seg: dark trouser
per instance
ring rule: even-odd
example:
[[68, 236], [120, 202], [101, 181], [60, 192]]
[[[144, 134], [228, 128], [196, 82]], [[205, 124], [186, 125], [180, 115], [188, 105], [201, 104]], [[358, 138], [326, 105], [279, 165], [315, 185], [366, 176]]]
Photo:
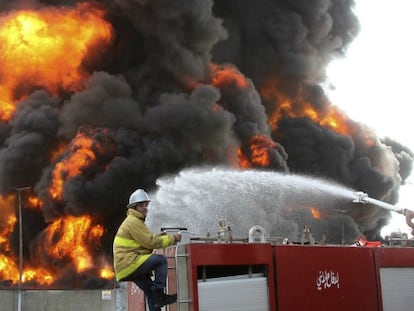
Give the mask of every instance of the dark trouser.
[[[159, 311], [161, 308], [155, 308], [153, 302], [153, 296], [152, 289], [165, 289], [166, 285], [166, 281], [168, 269], [168, 265], [166, 257], [164, 255], [156, 254], [151, 254], [151, 256], [136, 270], [130, 275], [121, 281], [133, 281], [137, 286], [143, 290], [147, 300], [150, 311]], [[154, 271], [155, 277], [154, 281], [151, 279], [152, 271]]]

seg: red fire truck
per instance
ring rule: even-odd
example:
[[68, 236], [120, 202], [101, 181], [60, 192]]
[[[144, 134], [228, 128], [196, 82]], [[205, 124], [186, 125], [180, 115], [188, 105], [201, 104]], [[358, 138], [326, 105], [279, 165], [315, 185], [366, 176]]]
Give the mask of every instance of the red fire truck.
[[[233, 311], [238, 310], [265, 311], [269, 310], [280, 311], [340, 310], [347, 311], [410, 311], [414, 310], [414, 250], [412, 238], [392, 244], [386, 245], [362, 240], [352, 245], [290, 244], [285, 241], [270, 241], [266, 239], [264, 229], [255, 225], [249, 232], [249, 237], [245, 240], [224, 239], [207, 237], [194, 239], [166, 250], [170, 268], [168, 280], [168, 292], [178, 294], [177, 303], [167, 306], [168, 311]], [[141, 294], [129, 308], [135, 311], [137, 305], [145, 306], [145, 297]], [[412, 215], [407, 210], [407, 223], [411, 223]], [[366, 196], [359, 195], [358, 200], [367, 200]]]

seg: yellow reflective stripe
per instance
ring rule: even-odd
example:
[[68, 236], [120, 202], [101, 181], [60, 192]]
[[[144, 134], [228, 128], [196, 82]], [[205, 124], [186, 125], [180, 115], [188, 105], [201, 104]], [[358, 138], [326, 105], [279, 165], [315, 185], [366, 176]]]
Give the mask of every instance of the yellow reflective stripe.
[[170, 238], [166, 235], [162, 236], [161, 235], [162, 241], [162, 248], [165, 248], [170, 245]]
[[140, 256], [139, 256], [138, 260], [131, 265], [120, 271], [116, 274], [116, 278], [118, 282], [119, 281], [128, 276], [131, 274], [147, 260], [151, 254], [145, 254]]
[[128, 239], [127, 239], [119, 237], [115, 237], [114, 242], [114, 244], [118, 246], [133, 247], [138, 247], [141, 245], [134, 240]]

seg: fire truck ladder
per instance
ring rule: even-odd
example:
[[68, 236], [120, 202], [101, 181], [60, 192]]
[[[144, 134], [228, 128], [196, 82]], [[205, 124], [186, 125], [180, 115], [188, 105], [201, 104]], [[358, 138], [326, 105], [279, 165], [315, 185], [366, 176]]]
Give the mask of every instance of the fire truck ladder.
[[[175, 247], [170, 247], [163, 251], [166, 256], [168, 261], [169, 276], [167, 279], [167, 292], [170, 287], [174, 287], [173, 284], [169, 284], [169, 282], [174, 282], [173, 279], [175, 275], [175, 282], [177, 296], [177, 303], [170, 306], [166, 306], [166, 310], [188, 311], [190, 306], [191, 300], [189, 297], [188, 281], [187, 264], [188, 255], [186, 252], [186, 248], [181, 241], [174, 246]], [[180, 232], [183, 236], [193, 234], [189, 232], [188, 233], [187, 228], [175, 228], [161, 228], [161, 231], [168, 232]]]
[[[186, 248], [182, 245], [177, 245], [175, 248], [175, 264], [176, 262], [175, 269], [176, 280], [177, 300], [177, 311], [188, 311], [191, 300], [189, 296], [188, 279], [188, 273], [187, 269], [183, 267], [187, 267], [188, 253], [186, 253]], [[177, 269], [177, 267], [181, 267], [182, 268]]]

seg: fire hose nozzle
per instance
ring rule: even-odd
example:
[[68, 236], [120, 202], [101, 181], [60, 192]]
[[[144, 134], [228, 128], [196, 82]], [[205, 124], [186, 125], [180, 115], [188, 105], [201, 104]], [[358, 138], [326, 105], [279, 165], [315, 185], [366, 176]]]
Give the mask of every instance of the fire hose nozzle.
[[351, 202], [358, 203], [364, 203], [362, 204], [368, 203], [367, 197], [368, 199], [368, 194], [361, 191], [357, 191], [359, 192], [355, 192], [355, 197], [353, 201]]
[[407, 210], [401, 208], [385, 202], [372, 198], [369, 197], [367, 193], [361, 192], [355, 192], [355, 197], [353, 201], [355, 203], [359, 203], [366, 204], [368, 203], [381, 208], [395, 212], [401, 214], [406, 215], [407, 211]]

